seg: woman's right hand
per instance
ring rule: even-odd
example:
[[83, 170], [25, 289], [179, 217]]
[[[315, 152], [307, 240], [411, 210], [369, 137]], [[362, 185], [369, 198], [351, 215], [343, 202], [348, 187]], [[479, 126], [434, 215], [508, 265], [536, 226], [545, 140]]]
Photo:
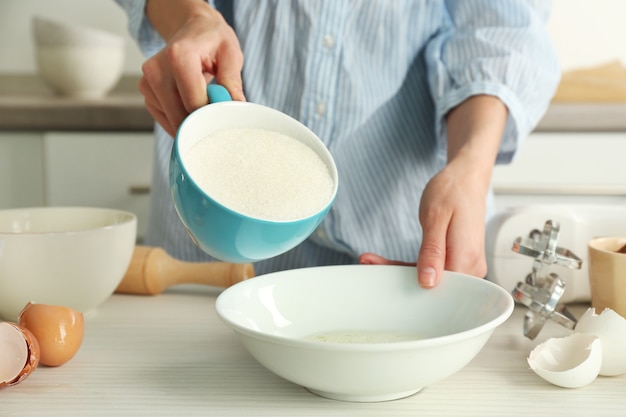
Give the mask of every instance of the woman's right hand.
[[178, 128], [186, 116], [194, 110], [208, 103], [206, 86], [213, 78], [227, 88], [233, 100], [245, 101], [242, 84], [241, 73], [243, 65], [243, 54], [234, 30], [230, 27], [220, 13], [213, 9], [205, 1], [191, 0], [148, 0], [146, 7], [146, 13], [151, 23], [166, 41], [166, 46], [142, 65], [143, 75], [139, 83], [139, 91], [144, 95], [146, 108], [154, 118], [171, 136], [175, 136]]

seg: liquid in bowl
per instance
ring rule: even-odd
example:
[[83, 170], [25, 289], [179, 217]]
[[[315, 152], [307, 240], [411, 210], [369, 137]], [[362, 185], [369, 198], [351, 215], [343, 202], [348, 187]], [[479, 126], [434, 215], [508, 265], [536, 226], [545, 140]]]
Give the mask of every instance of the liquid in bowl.
[[318, 342], [329, 343], [354, 344], [394, 343], [400, 342], [415, 341], [421, 338], [417, 335], [399, 332], [375, 332], [353, 331], [332, 331], [330, 332], [325, 332], [317, 333], [313, 335], [305, 337], [305, 339]]

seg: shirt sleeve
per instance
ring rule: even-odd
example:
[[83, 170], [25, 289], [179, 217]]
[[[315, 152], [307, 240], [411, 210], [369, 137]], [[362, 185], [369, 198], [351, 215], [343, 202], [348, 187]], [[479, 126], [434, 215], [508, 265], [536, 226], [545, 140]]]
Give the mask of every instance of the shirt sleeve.
[[164, 45], [164, 41], [149, 21], [144, 12], [145, 8], [146, 0], [114, 0], [126, 13], [128, 20], [128, 29], [131, 36], [137, 43], [144, 56], [149, 57], [157, 53]]
[[[114, 0], [124, 11], [128, 18], [128, 29], [131, 36], [137, 43], [144, 56], [147, 58], [155, 54], [164, 47], [165, 42], [153, 26], [145, 14], [146, 0]], [[226, 8], [229, 3], [225, 1], [206, 0], [212, 7], [217, 8], [216, 3], [220, 4], [224, 3]]]
[[508, 107], [509, 115], [496, 163], [506, 163], [511, 161], [521, 140], [532, 131], [546, 110], [560, 80], [560, 71], [557, 56], [546, 27], [546, 23], [550, 9], [550, 2], [545, 0], [510, 0], [504, 1], [482, 0], [446, 0], [446, 20], [438, 34], [429, 41], [425, 51], [429, 77], [430, 90], [436, 106], [436, 129], [441, 151], [445, 151], [446, 143], [445, 115], [454, 107], [472, 95], [485, 94], [496, 96]]

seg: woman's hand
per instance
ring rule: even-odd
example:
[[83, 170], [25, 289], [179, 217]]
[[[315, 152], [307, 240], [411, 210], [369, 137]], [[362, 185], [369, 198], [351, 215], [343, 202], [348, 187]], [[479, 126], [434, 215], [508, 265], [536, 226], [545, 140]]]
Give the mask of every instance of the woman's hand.
[[423, 231], [423, 238], [417, 262], [419, 284], [427, 288], [436, 286], [444, 270], [456, 271], [484, 278], [487, 272], [484, 245], [486, 206], [486, 198], [489, 182], [485, 183], [476, 172], [472, 172], [474, 167], [455, 162], [449, 164], [428, 183], [421, 198], [419, 216]]
[[[417, 262], [418, 281], [422, 287], [429, 288], [436, 286], [444, 270], [457, 271], [484, 278], [486, 271], [486, 262], [484, 250], [484, 238], [486, 202], [485, 198], [486, 192], [480, 179], [476, 179], [461, 166], [449, 164], [428, 183], [422, 196], [419, 213], [419, 217], [423, 232], [423, 239]], [[372, 253], [364, 253], [359, 258], [359, 262], [365, 264], [416, 265], [416, 264], [387, 259]]]
[[[489, 190], [493, 168], [502, 135], [506, 124], [507, 110], [501, 101], [492, 96], [480, 95], [471, 97], [450, 111], [446, 118], [448, 141], [448, 164], [436, 175], [427, 184], [420, 201], [419, 218], [423, 231], [422, 242], [417, 261], [418, 282], [422, 287], [429, 288], [436, 286], [445, 270], [461, 272], [484, 278], [487, 272], [484, 241], [485, 231], [486, 201]], [[360, 256], [359, 261], [366, 264], [406, 264], [386, 259], [374, 254], [366, 253]]]
[[241, 74], [243, 63], [243, 56], [236, 34], [220, 14], [203, 1], [193, 0], [148, 0], [146, 8], [146, 14], [153, 25], [166, 41], [166, 46], [158, 53], [146, 61], [142, 66], [143, 76], [139, 83], [139, 90], [144, 95], [146, 107], [153, 117], [170, 135], [174, 136], [183, 119], [194, 110], [208, 103], [206, 85], [214, 78], [228, 89], [233, 99], [245, 101], [242, 85]]

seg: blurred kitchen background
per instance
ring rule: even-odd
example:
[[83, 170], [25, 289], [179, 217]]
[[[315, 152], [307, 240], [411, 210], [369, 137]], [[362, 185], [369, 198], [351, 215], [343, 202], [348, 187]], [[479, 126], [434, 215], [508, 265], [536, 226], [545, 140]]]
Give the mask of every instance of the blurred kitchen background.
[[[152, 159], [152, 121], [143, 107], [143, 99], [135, 90], [143, 58], [127, 32], [125, 15], [112, 0], [22, 0], [0, 2], [0, 208], [46, 205], [88, 205], [127, 209], [139, 214], [139, 238], [145, 233]], [[621, 0], [555, 0], [550, 29], [559, 53], [564, 75], [562, 87], [544, 120], [528, 140], [514, 165], [497, 168], [494, 183], [499, 208], [521, 204], [571, 203], [588, 202], [623, 206], [626, 200], [626, 2]], [[56, 96], [38, 75], [31, 24], [33, 16], [86, 26], [119, 35], [125, 40], [121, 76], [114, 89], [101, 98], [93, 99]]]

